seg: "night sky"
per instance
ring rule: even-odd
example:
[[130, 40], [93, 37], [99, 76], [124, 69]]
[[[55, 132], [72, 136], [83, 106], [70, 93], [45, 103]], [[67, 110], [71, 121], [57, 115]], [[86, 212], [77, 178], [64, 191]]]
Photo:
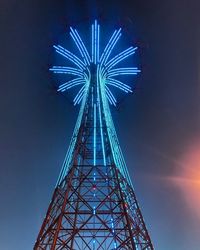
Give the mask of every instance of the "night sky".
[[71, 98], [57, 93], [55, 87], [55, 77], [47, 70], [54, 61], [53, 45], [63, 38], [69, 25], [90, 24], [97, 17], [103, 27], [104, 22], [114, 26], [119, 23], [126, 27], [124, 34], [134, 44], [139, 45], [138, 60], [142, 72], [136, 80], [136, 89], [134, 94], [121, 99], [117, 109], [112, 111], [119, 139], [148, 229], [156, 250], [200, 250], [200, 58], [200, 34], [199, 30], [200, 16], [200, 4], [198, 0], [176, 0], [160, 1], [129, 0], [111, 1], [107, 0], [57, 1], [53, 0], [45, 1], [38, 0], [26, 1], [2, 0], [0, 4], [0, 26], [1, 30], [0, 47], [0, 76], [1, 80], [0, 103], [0, 250], [27, 250], [32, 249], [52, 194], [69, 142], [77, 116], [78, 108], [73, 107]]

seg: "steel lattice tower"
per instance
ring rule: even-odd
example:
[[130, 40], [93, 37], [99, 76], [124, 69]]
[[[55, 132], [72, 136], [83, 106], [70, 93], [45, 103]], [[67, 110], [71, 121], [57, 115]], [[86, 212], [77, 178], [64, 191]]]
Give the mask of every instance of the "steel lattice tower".
[[49, 69], [55, 73], [70, 74], [74, 77], [67, 82], [59, 85], [58, 91], [62, 92], [76, 86], [81, 87], [74, 99], [74, 104], [81, 104], [79, 113], [75, 128], [66, 157], [57, 182], [55, 190], [33, 250], [52, 250], [71, 249], [76, 250], [83, 249], [95, 250], [128, 249], [139, 250], [146, 249], [150, 250], [154, 249], [144, 222], [134, 191], [132, 184], [120, 147], [110, 112], [110, 104], [116, 105], [116, 101], [111, 88], [117, 88], [127, 93], [132, 92], [131, 87], [117, 79], [118, 76], [131, 74], [135, 75], [140, 71], [137, 67], [125, 68], [118, 67], [124, 59], [134, 54], [138, 47], [130, 47], [110, 59], [110, 55], [121, 35], [121, 29], [115, 30], [108, 43], [100, 54], [100, 26], [96, 20], [92, 27], [91, 53], [89, 53], [80, 36], [76, 29], [70, 28], [70, 34], [80, 53], [79, 57], [59, 45], [54, 46], [56, 52], [75, 65], [76, 67], [55, 66]]

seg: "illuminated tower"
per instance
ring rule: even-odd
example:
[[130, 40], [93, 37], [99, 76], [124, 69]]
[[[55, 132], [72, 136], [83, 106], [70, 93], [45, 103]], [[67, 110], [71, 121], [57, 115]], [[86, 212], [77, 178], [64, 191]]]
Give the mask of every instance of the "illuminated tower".
[[33, 250], [55, 250], [67, 249], [80, 250], [87, 249], [92, 250], [131, 249], [135, 250], [154, 249], [148, 233], [137, 201], [129, 174], [121, 151], [111, 115], [109, 105], [116, 105], [116, 99], [113, 93], [117, 88], [127, 93], [132, 92], [131, 87], [121, 81], [122, 75], [136, 75], [140, 70], [136, 67], [121, 67], [122, 61], [135, 53], [137, 47], [130, 47], [111, 58], [111, 54], [121, 35], [121, 29], [115, 30], [105, 47], [101, 52], [100, 25], [95, 21], [91, 28], [91, 40], [90, 51], [85, 45], [76, 29], [70, 28], [70, 34], [79, 52], [79, 57], [59, 45], [54, 46], [56, 52], [66, 59], [70, 63], [75, 67], [55, 66], [49, 69], [55, 73], [72, 75], [68, 81], [59, 85], [58, 91], [63, 92], [74, 87], [80, 88], [73, 101], [75, 105], [80, 103], [80, 110], [68, 151], [65, 158], [56, 186], [55, 190]]

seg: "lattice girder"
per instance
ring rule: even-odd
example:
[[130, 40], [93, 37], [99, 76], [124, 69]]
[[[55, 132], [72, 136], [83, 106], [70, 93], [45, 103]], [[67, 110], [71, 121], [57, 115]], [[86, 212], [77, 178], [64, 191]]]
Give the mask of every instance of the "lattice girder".
[[[99, 56], [93, 47], [94, 52], [89, 70], [90, 74], [86, 72], [86, 78], [84, 88], [84, 94], [80, 91], [81, 106], [77, 121], [68, 152], [65, 159], [54, 193], [33, 250], [60, 250], [64, 249], [79, 250], [113, 250], [117, 249], [130, 250], [154, 250], [147, 230], [135, 195], [132, 184], [119, 144], [110, 111], [108, 94], [112, 96], [105, 83], [106, 79], [106, 74], [110, 75], [118, 73], [122, 74], [131, 72], [136, 73], [136, 68], [117, 69], [119, 70], [111, 69], [106, 73], [106, 65], [110, 66], [120, 59], [111, 60], [104, 64], [108, 58], [107, 49], [98, 63]], [[81, 51], [85, 56], [84, 62], [74, 59], [80, 69], [76, 70], [66, 67], [60, 67], [56, 66], [51, 69], [55, 72], [79, 74], [83, 65], [89, 63], [90, 57], [83, 46]], [[70, 57], [71, 55], [60, 46], [56, 46], [56, 50], [60, 53], [64, 53]], [[76, 30], [71, 29], [72, 37], [79, 45], [76, 35]], [[71, 80], [69, 84], [80, 84], [79, 80], [75, 81]], [[61, 90], [70, 86], [65, 84], [60, 86]], [[116, 31], [116, 37], [120, 35], [120, 31]], [[125, 51], [123, 55], [124, 57], [130, 53]], [[129, 52], [131, 53], [135, 52], [133, 48]], [[120, 84], [117, 80], [114, 84]], [[97, 24], [93, 28], [98, 28]]]

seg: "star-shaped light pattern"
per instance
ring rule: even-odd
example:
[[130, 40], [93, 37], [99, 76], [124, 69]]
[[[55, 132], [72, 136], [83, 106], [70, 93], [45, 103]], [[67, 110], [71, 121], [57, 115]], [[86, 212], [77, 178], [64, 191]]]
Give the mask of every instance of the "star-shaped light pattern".
[[78, 85], [81, 87], [78, 92], [73, 99], [74, 105], [79, 104], [83, 98], [86, 91], [87, 82], [90, 82], [91, 78], [91, 69], [94, 64], [98, 69], [98, 76], [105, 85], [106, 96], [107, 96], [109, 103], [115, 106], [117, 102], [116, 98], [112, 92], [110, 87], [114, 87], [126, 93], [130, 93], [133, 92], [130, 86], [115, 78], [118, 76], [125, 75], [136, 75], [141, 71], [136, 67], [117, 67], [119, 63], [134, 54], [137, 48], [132, 46], [121, 52], [112, 58], [110, 56], [115, 46], [119, 40], [121, 36], [121, 29], [115, 30], [104, 49], [100, 55], [100, 26], [95, 19], [94, 25], [93, 23], [91, 29], [91, 52], [88, 51], [77, 30], [70, 27], [70, 34], [76, 46], [79, 51], [80, 55], [78, 56], [68, 50], [64, 48], [60, 45], [54, 45], [56, 52], [65, 58], [73, 63], [77, 67], [54, 66], [49, 70], [60, 74], [68, 74], [77, 77], [59, 85], [58, 91], [63, 92], [72, 88]]

